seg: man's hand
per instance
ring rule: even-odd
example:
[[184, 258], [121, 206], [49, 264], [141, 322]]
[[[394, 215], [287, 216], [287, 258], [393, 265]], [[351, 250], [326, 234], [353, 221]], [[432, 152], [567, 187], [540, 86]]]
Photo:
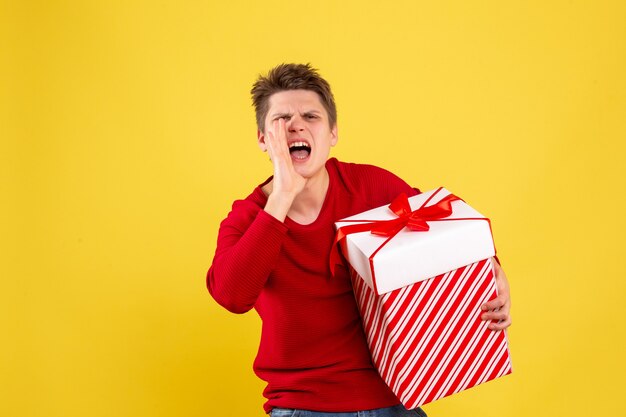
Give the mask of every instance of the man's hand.
[[307, 180], [295, 171], [289, 150], [287, 140], [287, 133], [285, 121], [283, 118], [273, 121], [272, 126], [268, 131], [266, 137], [266, 142], [269, 155], [274, 167], [274, 173], [272, 193], [287, 194], [295, 196], [303, 190]]
[[268, 129], [265, 138], [265, 143], [274, 168], [274, 174], [272, 182], [272, 189], [264, 210], [282, 222], [284, 220], [295, 198], [304, 188], [307, 182], [307, 179], [298, 174], [294, 168], [287, 142], [287, 132], [285, 124], [285, 120], [282, 118], [272, 122], [272, 127]]
[[496, 283], [498, 295], [496, 298], [483, 304], [480, 308], [486, 312], [481, 315], [481, 320], [490, 320], [494, 322], [489, 324], [489, 328], [493, 330], [502, 330], [510, 326], [512, 322], [510, 315], [511, 300], [510, 299], [509, 284], [505, 274], [498, 262], [492, 258], [492, 261], [494, 266]]

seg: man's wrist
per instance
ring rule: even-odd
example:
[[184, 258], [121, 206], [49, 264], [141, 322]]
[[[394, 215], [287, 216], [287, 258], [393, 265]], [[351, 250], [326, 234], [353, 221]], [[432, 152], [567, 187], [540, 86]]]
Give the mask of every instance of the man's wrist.
[[295, 198], [295, 194], [291, 193], [287, 193], [277, 192], [274, 190], [268, 197], [264, 210], [278, 220], [284, 222], [288, 212]]

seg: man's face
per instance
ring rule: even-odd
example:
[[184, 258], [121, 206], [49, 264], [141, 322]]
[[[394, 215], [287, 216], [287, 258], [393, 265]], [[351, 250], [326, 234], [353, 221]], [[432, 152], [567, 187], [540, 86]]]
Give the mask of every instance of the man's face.
[[[289, 90], [273, 94], [269, 99], [269, 109], [265, 119], [265, 132], [258, 132], [258, 143], [262, 150], [266, 151], [265, 136], [268, 131], [272, 131], [275, 120], [285, 119], [286, 139], [294, 169], [305, 178], [311, 178], [320, 172], [324, 167], [330, 152], [330, 148], [337, 143], [337, 129], [336, 125], [331, 128], [329, 124], [328, 115], [317, 94], [309, 90]], [[277, 132], [272, 132], [275, 137], [280, 137]]]

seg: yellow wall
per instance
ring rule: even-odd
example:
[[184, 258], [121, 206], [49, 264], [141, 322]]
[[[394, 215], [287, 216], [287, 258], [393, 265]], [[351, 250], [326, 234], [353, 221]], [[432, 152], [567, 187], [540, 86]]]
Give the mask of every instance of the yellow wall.
[[234, 199], [243, 197], [271, 173], [271, 165], [255, 144], [255, 124], [248, 93], [256, 75], [281, 62], [312, 62], [332, 84], [338, 102], [340, 141], [333, 154], [341, 159], [382, 165], [424, 190], [444, 185], [492, 218], [496, 242], [512, 287], [514, 324], [509, 333], [515, 374], [425, 407], [432, 416], [507, 416], [624, 415], [625, 282], [624, 278], [626, 93], [626, 7], [622, 1], [411, 1], [380, 2], [340, 1], [297, 2], [269, 0], [265, 2], [224, 1], [79, 1], [3, 2], [0, 8], [0, 175], [1, 181], [0, 416], [262, 416], [262, 383], [251, 373], [261, 325], [254, 312], [238, 317], [220, 308], [205, 291], [204, 276], [212, 258], [218, 226]]

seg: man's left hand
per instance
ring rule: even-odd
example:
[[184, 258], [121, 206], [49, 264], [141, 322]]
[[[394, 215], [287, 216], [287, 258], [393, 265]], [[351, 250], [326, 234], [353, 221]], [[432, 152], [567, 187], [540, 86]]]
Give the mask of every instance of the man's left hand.
[[498, 295], [496, 298], [483, 304], [481, 308], [484, 312], [481, 316], [481, 320], [490, 320], [493, 322], [488, 325], [489, 329], [500, 331], [510, 326], [512, 322], [510, 314], [511, 301], [510, 298], [509, 284], [505, 273], [497, 261], [492, 258], [495, 272], [495, 277]]

